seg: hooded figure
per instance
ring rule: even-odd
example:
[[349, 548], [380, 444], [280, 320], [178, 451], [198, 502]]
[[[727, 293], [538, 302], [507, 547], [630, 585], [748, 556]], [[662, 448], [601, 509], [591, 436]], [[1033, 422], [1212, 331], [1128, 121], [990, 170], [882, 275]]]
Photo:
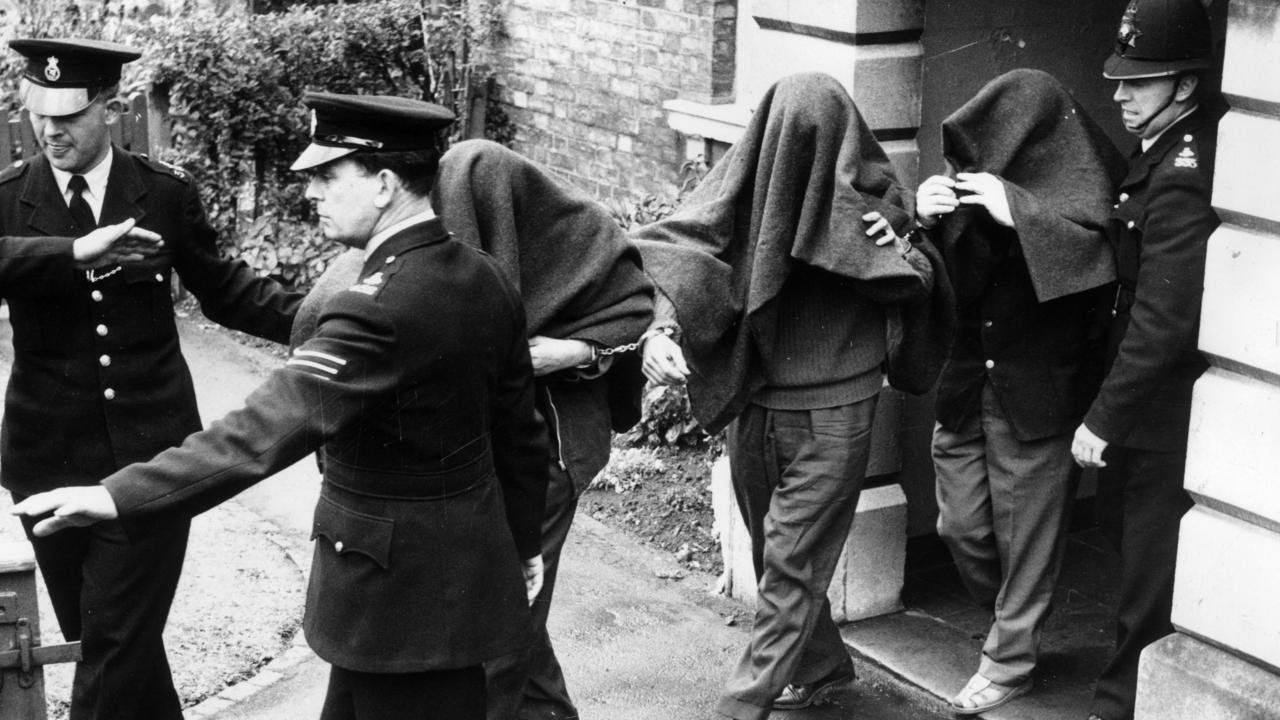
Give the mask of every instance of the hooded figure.
[[[457, 143], [442, 156], [432, 204], [456, 239], [490, 254], [519, 292], [524, 306], [536, 381], [536, 405], [549, 430], [552, 461], [542, 533], [543, 588], [533, 606], [535, 637], [532, 649], [488, 663], [488, 717], [494, 720], [544, 713], [553, 718], [577, 716], [545, 628], [560, 554], [582, 491], [609, 460], [611, 430], [626, 431], [639, 419], [639, 403], [644, 381], [635, 352], [612, 352], [636, 341], [652, 320], [653, 287], [640, 268], [640, 256], [605, 208], [557, 180], [533, 162], [500, 145], [483, 139]], [[307, 304], [354, 283], [362, 260], [341, 255], [318, 282]], [[305, 305], [294, 335], [305, 336], [308, 310]]]
[[890, 376], [917, 391], [927, 390], [936, 378], [951, 332], [950, 293], [936, 253], [926, 245], [914, 248], [905, 240], [912, 217], [911, 193], [898, 184], [887, 158], [843, 87], [827, 75], [803, 74], [782, 79], [766, 93], [741, 138], [671, 217], [633, 232], [659, 291], [655, 323], [644, 342], [645, 373], [655, 382], [687, 382], [694, 415], [708, 432], [729, 426], [727, 440], [735, 492], [752, 537], [760, 600], [751, 642], [715, 708], [720, 715], [744, 720], [764, 718], [774, 709], [795, 709], [823, 699], [829, 689], [852, 678], [852, 667], [831, 617], [826, 592], [855, 510], [867, 462], [871, 423], [890, 351]]
[[939, 387], [933, 453], [938, 476], [939, 532], [950, 548], [964, 582], [978, 602], [995, 613], [977, 673], [951, 703], [959, 714], [977, 714], [1005, 703], [1030, 689], [1040, 635], [1054, 591], [1077, 474], [1069, 451], [1073, 433], [1100, 378], [1101, 342], [1099, 310], [1109, 301], [1116, 270], [1104, 232], [1112, 193], [1123, 172], [1123, 159], [1062, 85], [1047, 73], [1023, 69], [1000, 75], [942, 123], [943, 149], [953, 175], [928, 178], [919, 189], [917, 215], [942, 250], [957, 296], [960, 329]]

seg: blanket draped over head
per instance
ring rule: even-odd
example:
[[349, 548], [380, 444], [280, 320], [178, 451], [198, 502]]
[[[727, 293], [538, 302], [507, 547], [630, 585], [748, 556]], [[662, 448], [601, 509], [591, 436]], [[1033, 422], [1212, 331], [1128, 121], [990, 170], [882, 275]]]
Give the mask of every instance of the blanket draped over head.
[[[606, 208], [551, 176], [532, 161], [498, 144], [484, 139], [457, 143], [443, 156], [433, 197], [436, 210], [453, 236], [492, 255], [517, 288], [523, 300], [529, 336], [579, 339], [610, 348], [636, 342], [651, 320], [653, 287], [640, 268], [640, 255]], [[637, 352], [618, 353], [607, 376], [613, 428], [622, 432], [639, 420], [639, 399], [644, 383]]]
[[535, 163], [493, 141], [471, 140], [456, 144], [442, 158], [434, 198], [435, 207], [453, 236], [492, 255], [517, 287], [524, 302], [529, 335], [586, 340], [608, 347], [635, 342], [651, 317], [652, 288], [642, 273], [636, 272], [641, 257], [608, 211], [591, 199], [550, 176]]
[[[903, 236], [913, 219], [912, 195], [898, 184], [886, 156], [842, 85], [823, 74], [801, 74], [779, 80], [764, 96], [741, 137], [672, 216], [631, 233], [644, 255], [646, 270], [675, 307], [683, 333], [683, 347], [693, 371], [688, 387], [695, 416], [706, 430], [715, 432], [735, 417], [764, 382], [760, 368], [772, 350], [776, 319], [776, 297], [798, 262], [850, 280], [873, 301], [891, 305], [911, 288], [918, 287], [919, 279], [897, 253], [868, 239], [863, 214], [877, 210]], [[911, 306], [889, 307], [889, 381], [901, 389], [921, 393], [933, 387], [954, 333], [954, 308], [939, 257], [927, 244], [921, 246], [934, 265], [937, 282], [929, 301]]]
[[[976, 96], [942, 122], [943, 151], [954, 172], [987, 172], [1002, 178], [1018, 238], [1038, 300], [1043, 302], [1103, 285], [1115, 279], [1113, 254], [1102, 232], [1111, 210], [1112, 190], [1125, 173], [1125, 161], [1109, 140], [1055, 77], [1041, 71], [1024, 69], [1008, 72], [987, 84]], [[990, 223], [976, 221], [983, 209], [963, 208], [943, 216], [932, 235], [945, 256], [961, 307], [978, 297], [985, 289], [995, 231]]]

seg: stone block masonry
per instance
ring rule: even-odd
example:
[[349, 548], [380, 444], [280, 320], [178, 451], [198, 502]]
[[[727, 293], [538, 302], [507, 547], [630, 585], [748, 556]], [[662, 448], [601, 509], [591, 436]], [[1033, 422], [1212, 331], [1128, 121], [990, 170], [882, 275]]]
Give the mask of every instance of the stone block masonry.
[[736, 3], [718, 0], [508, 0], [504, 23], [506, 32], [496, 48], [497, 97], [516, 126], [515, 148], [599, 199], [615, 199], [623, 206], [650, 193], [664, 198], [673, 195], [684, 153], [681, 137], [668, 127], [662, 102], [678, 97], [699, 98], [706, 102], [732, 94]]

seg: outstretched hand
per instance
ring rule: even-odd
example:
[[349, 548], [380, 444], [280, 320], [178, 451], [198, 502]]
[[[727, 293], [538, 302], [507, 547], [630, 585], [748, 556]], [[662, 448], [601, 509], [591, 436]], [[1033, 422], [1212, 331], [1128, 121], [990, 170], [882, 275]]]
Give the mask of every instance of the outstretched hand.
[[122, 263], [135, 262], [158, 253], [163, 245], [163, 240], [159, 234], [136, 226], [136, 220], [130, 218], [120, 223], [99, 228], [75, 240], [73, 246], [73, 256], [79, 269], [89, 269]]
[[31, 496], [11, 508], [11, 514], [37, 517], [52, 513], [51, 517], [41, 520], [34, 526], [33, 533], [37, 536], [43, 537], [70, 527], [84, 527], [103, 520], [111, 520], [119, 516], [113, 499], [105, 487], [97, 485], [60, 488]]

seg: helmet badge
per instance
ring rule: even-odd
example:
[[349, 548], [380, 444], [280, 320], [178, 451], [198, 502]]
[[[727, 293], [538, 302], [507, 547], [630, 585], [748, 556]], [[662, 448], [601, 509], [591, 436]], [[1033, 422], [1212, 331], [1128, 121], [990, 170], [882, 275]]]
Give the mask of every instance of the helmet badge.
[[1137, 4], [1136, 0], [1129, 4], [1122, 18], [1118, 34], [1117, 41], [1122, 55], [1125, 48], [1133, 48], [1137, 46], [1137, 38], [1143, 34], [1138, 28], [1137, 17]]
[[44, 77], [51, 82], [57, 82], [61, 76], [61, 71], [59, 65], [59, 59], [55, 56], [49, 56], [47, 62], [46, 68], [44, 70]]

